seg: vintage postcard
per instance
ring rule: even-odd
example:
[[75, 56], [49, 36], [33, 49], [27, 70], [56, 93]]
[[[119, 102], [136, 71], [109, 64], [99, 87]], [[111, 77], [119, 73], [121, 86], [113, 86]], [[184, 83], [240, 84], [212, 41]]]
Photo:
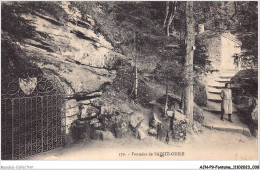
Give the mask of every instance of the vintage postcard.
[[[192, 160], [196, 161], [207, 160], [239, 160], [254, 161], [258, 159], [258, 1], [252, 1], [51, 1], [1, 1], [1, 8], [1, 160], [85, 160], [154, 160], [158, 161], [167, 160]], [[258, 169], [257, 165], [249, 165], [245, 168]]]

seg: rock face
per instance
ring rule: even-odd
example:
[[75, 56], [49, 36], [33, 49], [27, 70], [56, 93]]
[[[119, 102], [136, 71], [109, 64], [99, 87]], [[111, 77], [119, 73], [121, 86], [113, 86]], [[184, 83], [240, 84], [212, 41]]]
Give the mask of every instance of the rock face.
[[100, 135], [101, 140], [111, 140], [115, 138], [113, 134], [111, 133], [113, 132], [107, 131], [99, 131], [101, 130], [97, 131], [96, 130], [97, 134], [101, 134]]
[[[4, 28], [2, 31], [6, 41], [12, 43], [8, 47], [18, 48], [19, 53], [14, 60], [23, 62], [33, 66], [47, 77], [54, 78], [57, 85], [61, 90], [66, 99], [62, 108], [62, 112], [65, 112], [66, 116], [64, 122], [66, 122], [66, 134], [73, 132], [80, 139], [81, 131], [73, 126], [84, 127], [91, 124], [90, 128], [100, 129], [104, 126], [103, 122], [98, 122], [97, 117], [101, 111], [92, 106], [87, 106], [89, 103], [99, 108], [100, 103], [95, 102], [90, 99], [83, 102], [79, 103], [76, 94], [96, 92], [95, 95], [99, 95], [104, 85], [113, 82], [116, 76], [116, 70], [120, 62], [126, 58], [116, 51], [107, 38], [98, 31], [100, 29], [90, 15], [86, 14], [82, 15], [81, 11], [75, 7], [69, 2], [24, 2], [12, 3], [4, 3], [5, 14], [10, 13], [10, 16], [18, 16], [17, 18], [23, 25], [19, 27], [19, 33], [15, 31], [10, 31], [8, 26], [16, 23], [15, 19], [4, 23]], [[12, 59], [8, 53], [8, 49], [5, 48], [7, 59], [9, 64]], [[16, 66], [11, 65], [6, 67], [15, 70]], [[20, 70], [30, 70], [25, 66]], [[31, 36], [24, 36], [19, 34], [29, 34]], [[91, 120], [84, 120], [89, 118]]]
[[101, 115], [105, 115], [103, 116], [108, 115], [114, 115], [118, 112], [118, 108], [117, 107], [109, 106], [102, 106], [101, 109]]
[[74, 99], [70, 99], [72, 100], [68, 100], [64, 102], [64, 104], [63, 108], [67, 110], [68, 109], [70, 109], [78, 106], [78, 104], [76, 100]]
[[147, 135], [146, 131], [145, 131], [141, 129], [137, 129], [137, 138], [141, 140], [147, 138]]
[[148, 132], [149, 135], [153, 136], [157, 136], [157, 129], [153, 128], [150, 128]]
[[130, 119], [130, 124], [133, 128], [137, 128], [138, 125], [139, 127], [144, 118], [143, 117], [141, 113], [135, 112], [131, 114]]
[[87, 105], [83, 105], [82, 107], [81, 105], [81, 119], [86, 119], [90, 118], [97, 117], [97, 116], [100, 112], [98, 109], [92, 106]]
[[174, 114], [175, 116], [174, 117], [175, 119], [180, 121], [183, 120], [183, 122], [186, 118], [187, 117], [183, 114], [182, 113], [181, 111], [177, 110], [176, 110]]
[[[19, 46], [24, 55], [20, 57], [22, 60], [29, 61], [37, 66], [47, 75], [55, 76], [63, 86], [66, 94], [73, 94], [77, 92], [91, 92], [99, 89], [101, 85], [107, 82], [111, 82], [115, 77], [115, 72], [109, 70], [117, 68], [116, 63], [126, 57], [116, 52], [110, 42], [101, 34], [96, 31], [97, 27], [96, 24], [90, 15], [84, 14], [84, 18], [76, 7], [70, 8], [70, 2], [49, 2], [48, 6], [54, 4], [60, 11], [63, 20], [59, 20], [53, 16], [50, 12], [38, 9], [31, 13], [25, 13], [20, 16], [25, 20], [32, 21], [27, 24], [35, 30], [31, 31], [37, 32], [37, 36], [25, 39]], [[34, 2], [29, 2], [32, 4], [27, 4], [28, 7], [40, 5], [40, 3]], [[19, 5], [26, 5], [26, 3]]]
[[99, 122], [100, 121], [96, 118], [95, 118], [91, 120], [90, 123], [91, 125]]

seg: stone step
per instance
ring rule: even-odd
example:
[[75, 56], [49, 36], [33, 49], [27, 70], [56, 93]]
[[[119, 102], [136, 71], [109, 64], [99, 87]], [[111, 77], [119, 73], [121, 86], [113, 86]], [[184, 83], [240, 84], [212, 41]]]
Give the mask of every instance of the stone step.
[[217, 77], [213, 80], [217, 82], [218, 81], [230, 81], [231, 79], [232, 78], [222, 77], [224, 76], [221, 76]]
[[226, 72], [235, 73], [239, 71], [232, 69], [234, 70], [223, 70], [219, 72]]
[[231, 74], [229, 75], [233, 74], [233, 75], [237, 73], [239, 71], [232, 70], [234, 71], [221, 71], [216, 74]]
[[210, 93], [221, 93], [221, 90], [223, 89], [212, 88], [214, 87], [208, 87], [207, 92]]
[[232, 70], [234, 71], [231, 70], [227, 70], [229, 71], [222, 71], [218, 73], [226, 73], [235, 74], [239, 71]]
[[221, 100], [220, 94], [210, 94], [209, 92], [208, 97], [208, 99]]
[[215, 94], [220, 95], [222, 93], [220, 92], [214, 92], [210, 91], [207, 93], [211, 94]]
[[211, 101], [207, 101], [207, 107], [206, 105], [205, 109], [211, 112], [213, 111], [216, 112], [220, 112], [221, 110], [221, 103], [216, 103]]
[[216, 81], [213, 81], [206, 83], [211, 86], [225, 86], [225, 83]]
[[219, 78], [224, 79], [230, 79], [234, 76], [221, 76], [223, 75], [219, 76]]
[[208, 101], [216, 103], [221, 103], [223, 101], [220, 99], [208, 99]]
[[221, 80], [216, 82], [221, 83], [225, 83], [223, 84], [227, 83], [230, 83], [230, 81], [225, 81]]
[[226, 74], [220, 74], [219, 77], [225, 77], [230, 78], [234, 77], [234, 75]]
[[[208, 100], [207, 102], [207, 106], [203, 109], [205, 109], [210, 112], [219, 112], [220, 115], [221, 107], [222, 100]], [[235, 106], [234, 107], [234, 103], [232, 108], [233, 112], [237, 112], [237, 110]]]
[[218, 76], [217, 77], [216, 75], [215, 80], [219, 80], [217, 79], [222, 80], [226, 80], [224, 79], [229, 80], [233, 77], [231, 76], [220, 75]]
[[220, 86], [216, 86], [208, 85], [208, 87], [216, 89], [224, 89], [225, 87], [225, 85]]
[[249, 129], [240, 127], [225, 127], [214, 125], [207, 124], [203, 124], [203, 126], [207, 128], [212, 129], [223, 131], [238, 133], [242, 134], [246, 136], [249, 136], [250, 138], [251, 134], [251, 133]]
[[233, 76], [238, 72], [219, 72], [215, 74], [210, 75], [212, 76], [210, 77], [223, 76], [229, 76], [227, 77], [232, 76]]

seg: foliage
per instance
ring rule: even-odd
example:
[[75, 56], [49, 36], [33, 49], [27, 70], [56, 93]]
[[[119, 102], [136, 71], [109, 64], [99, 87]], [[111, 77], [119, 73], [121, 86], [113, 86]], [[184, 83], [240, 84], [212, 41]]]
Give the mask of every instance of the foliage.
[[257, 65], [258, 61], [258, 6], [258, 2], [254, 1], [251, 1], [247, 2], [237, 2], [237, 13], [234, 17], [236, 21], [236, 27], [234, 30], [235, 33], [237, 33], [238, 37], [242, 42], [242, 49], [243, 51], [240, 57], [244, 63], [253, 63], [249, 65]]
[[199, 79], [194, 78], [194, 86], [193, 84], [194, 90], [194, 102], [200, 106], [204, 106], [204, 108], [207, 104], [207, 94], [205, 85], [198, 80]]
[[209, 55], [207, 41], [206, 37], [199, 37], [201, 38], [196, 37], [195, 43], [196, 45], [196, 49], [194, 53], [194, 70], [198, 72], [201, 71], [207, 71], [207, 69], [211, 62], [208, 59]]
[[197, 24], [205, 24], [205, 28], [214, 31], [221, 31], [230, 29], [231, 26], [233, 22], [234, 21], [230, 20], [231, 17], [234, 12], [233, 5], [232, 7], [232, 2], [211, 1], [204, 2], [206, 1], [201, 2], [197, 1], [198, 2], [194, 2], [194, 17]]
[[[148, 43], [155, 43], [156, 45], [160, 45], [154, 40], [153, 36], [163, 36], [163, 30], [161, 25], [163, 21], [163, 2], [76, 2], [72, 2], [72, 6], [78, 7], [83, 14], [87, 13], [91, 15], [95, 21], [97, 26], [96, 29], [101, 33], [106, 36], [108, 40], [110, 40], [114, 47], [117, 47], [123, 54], [128, 55], [132, 53], [133, 47], [133, 34], [138, 30], [139, 37], [144, 39], [143, 42], [147, 42], [144, 46]], [[148, 49], [144, 47], [143, 50]], [[158, 48], [154, 48], [155, 51]]]
[[257, 70], [249, 69], [247, 70], [242, 70], [240, 71], [232, 78], [231, 82], [235, 89], [238, 89], [236, 90], [237, 92], [235, 93], [241, 93], [246, 96], [250, 96], [257, 97], [258, 93], [258, 75]]
[[4, 75], [12, 73], [16, 74], [18, 77], [22, 77], [33, 76], [30, 74], [39, 74], [43, 73], [38, 69], [38, 67], [28, 61], [23, 59], [24, 58], [20, 57], [26, 55], [21, 49], [18, 42], [16, 42], [9, 37], [5, 35], [2, 34], [1, 43], [1, 49], [2, 47], [1, 54], [1, 67], [2, 75]]
[[22, 17], [23, 14], [30, 13], [30, 9], [29, 9], [25, 6], [24, 6], [17, 2], [12, 2], [14, 3], [2, 3], [1, 12], [2, 18], [1, 22], [2, 26], [2, 31], [4, 31], [10, 36], [15, 40], [13, 41], [19, 41], [19, 42], [25, 39], [35, 36], [35, 27], [31, 25], [33, 21], [29, 20], [28, 20]]
[[19, 46], [20, 42], [21, 42], [25, 39], [30, 38], [35, 36], [35, 27], [31, 25], [32, 21], [23, 18], [22, 15], [30, 12], [27, 8], [23, 8], [19, 3], [15, 2], [11, 3], [2, 3], [2, 13], [1, 11], [2, 16], [2, 20], [1, 47], [2, 48], [1, 53], [1, 58], [2, 66], [1, 70], [4, 72], [8, 72], [11, 70], [15, 70], [16, 73], [20, 73], [24, 66], [26, 66], [25, 62], [21, 61], [20, 55], [22, 55], [22, 52]]

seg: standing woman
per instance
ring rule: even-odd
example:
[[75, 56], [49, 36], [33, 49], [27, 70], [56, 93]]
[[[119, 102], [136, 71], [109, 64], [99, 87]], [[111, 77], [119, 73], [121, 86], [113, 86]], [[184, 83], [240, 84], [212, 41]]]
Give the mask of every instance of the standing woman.
[[228, 114], [228, 121], [232, 122], [233, 123], [232, 119], [231, 121], [232, 107], [232, 93], [230, 88], [231, 84], [230, 83], [226, 83], [225, 86], [225, 90], [224, 88], [221, 92], [221, 95], [220, 95], [222, 99], [221, 110], [222, 114], [221, 116], [221, 120], [224, 121], [223, 116], [224, 118], [224, 114]]

